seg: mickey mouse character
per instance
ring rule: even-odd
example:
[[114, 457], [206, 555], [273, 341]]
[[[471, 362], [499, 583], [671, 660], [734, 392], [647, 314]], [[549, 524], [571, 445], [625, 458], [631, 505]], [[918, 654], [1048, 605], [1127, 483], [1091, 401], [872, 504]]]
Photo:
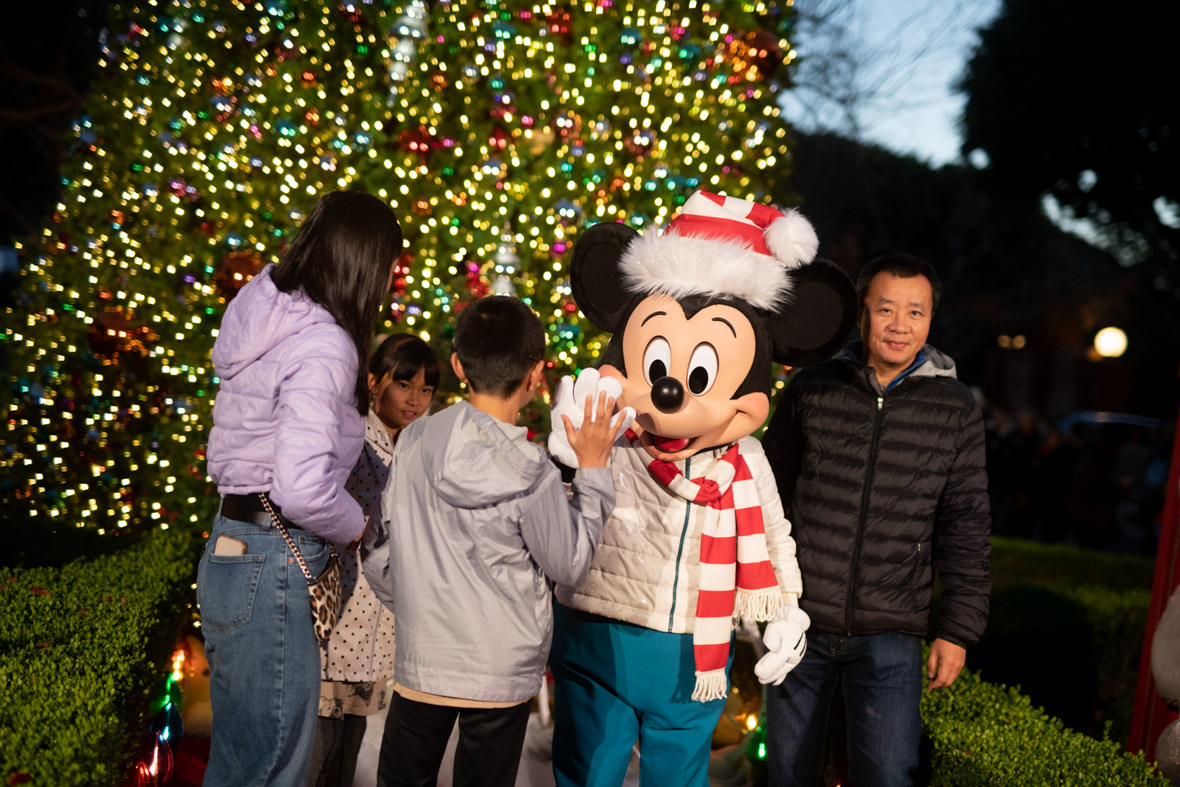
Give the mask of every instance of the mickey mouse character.
[[[611, 452], [617, 500], [589, 574], [577, 587], [558, 586], [551, 665], [556, 678], [555, 777], [558, 785], [618, 785], [623, 781], [634, 741], [640, 740], [640, 782], [649, 785], [706, 785], [710, 738], [724, 705], [734, 644], [733, 626], [740, 617], [769, 622], [763, 639], [769, 651], [755, 667], [763, 683], [779, 683], [804, 655], [808, 617], [796, 604], [802, 587], [793, 542], [768, 462], [753, 434], [769, 415], [772, 361], [796, 366], [828, 359], [842, 344], [856, 316], [853, 283], [835, 264], [813, 260], [818, 244], [813, 228], [799, 213], [697, 191], [663, 233], [641, 235], [619, 223], [602, 223], [587, 229], [575, 244], [571, 273], [573, 296], [588, 320], [613, 335], [599, 367], [558, 383], [552, 413], [579, 427], [585, 397], [604, 391], [635, 411], [635, 422]], [[562, 427], [551, 432], [549, 448], [558, 461], [576, 466]]]

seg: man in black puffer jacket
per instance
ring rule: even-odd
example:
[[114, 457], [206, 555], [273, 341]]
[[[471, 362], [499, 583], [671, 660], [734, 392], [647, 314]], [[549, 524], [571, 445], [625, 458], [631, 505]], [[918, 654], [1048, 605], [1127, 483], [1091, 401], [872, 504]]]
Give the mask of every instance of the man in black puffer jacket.
[[937, 275], [927, 262], [908, 255], [895, 255], [870, 261], [857, 280], [862, 338], [833, 360], [801, 371], [791, 380], [762, 441], [793, 529], [803, 581], [802, 609], [811, 617], [804, 661], [768, 692], [768, 730], [771, 785], [820, 785], [829, 711], [837, 684], [842, 679], [848, 718], [850, 785], [909, 785], [917, 768], [920, 734], [921, 646], [929, 630], [934, 570], [942, 581], [941, 608], [926, 668], [929, 689], [951, 685], [965, 664], [965, 649], [979, 640], [985, 626], [989, 600], [989, 519], [982, 414], [969, 389], [956, 379], [954, 361], [925, 343], [941, 290]]

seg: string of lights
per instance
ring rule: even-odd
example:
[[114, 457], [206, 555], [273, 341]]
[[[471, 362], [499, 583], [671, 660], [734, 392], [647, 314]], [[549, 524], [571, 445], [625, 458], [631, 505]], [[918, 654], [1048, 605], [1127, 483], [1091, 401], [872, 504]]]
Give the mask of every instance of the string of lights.
[[794, 53], [787, 36], [794, 13], [788, 1], [588, 0], [569, 4], [518, 0], [353, 0], [327, 5], [289, 0], [150, 0], [112, 5], [89, 110], [72, 127], [60, 203], [40, 237], [20, 244], [24, 282], [2, 336], [13, 379], [0, 397], [9, 424], [0, 453], [0, 504], [49, 528], [92, 527], [104, 533], [204, 523], [217, 497], [204, 472], [204, 444], [218, 382], [208, 358], [225, 305], [262, 265], [276, 260], [317, 197], [329, 189], [361, 189], [385, 198], [400, 216], [407, 241], [381, 331], [413, 331], [448, 353], [448, 321], [466, 302], [491, 292], [512, 293], [534, 307], [547, 327], [554, 376], [594, 363], [606, 340], [579, 315], [565, 274], [570, 246], [582, 228], [600, 221], [624, 221], [641, 230], [661, 225], [697, 187], [758, 200], [775, 197], [771, 173], [783, 173], [790, 139], [777, 100]]

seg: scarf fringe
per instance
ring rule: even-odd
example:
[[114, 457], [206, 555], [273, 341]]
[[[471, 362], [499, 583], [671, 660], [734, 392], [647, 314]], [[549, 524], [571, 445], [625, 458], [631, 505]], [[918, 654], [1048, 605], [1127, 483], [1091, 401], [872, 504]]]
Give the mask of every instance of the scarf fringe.
[[705, 672], [696, 672], [696, 683], [692, 697], [692, 701], [705, 702], [726, 698], [727, 678], [724, 668]]
[[782, 591], [777, 587], [751, 591], [739, 588], [736, 592], [736, 599], [734, 615], [735, 620], [744, 617], [761, 622], [773, 620], [779, 616], [783, 607]]

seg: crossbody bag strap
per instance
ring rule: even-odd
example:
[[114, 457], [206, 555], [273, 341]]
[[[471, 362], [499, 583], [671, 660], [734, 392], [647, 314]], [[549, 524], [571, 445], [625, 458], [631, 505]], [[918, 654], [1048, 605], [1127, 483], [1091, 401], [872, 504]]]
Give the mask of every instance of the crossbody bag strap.
[[274, 510], [266, 494], [258, 493], [263, 506], [270, 516], [275, 526], [291, 550], [309, 584], [316, 583], [316, 579], [310, 572], [306, 562], [287, 529]]

